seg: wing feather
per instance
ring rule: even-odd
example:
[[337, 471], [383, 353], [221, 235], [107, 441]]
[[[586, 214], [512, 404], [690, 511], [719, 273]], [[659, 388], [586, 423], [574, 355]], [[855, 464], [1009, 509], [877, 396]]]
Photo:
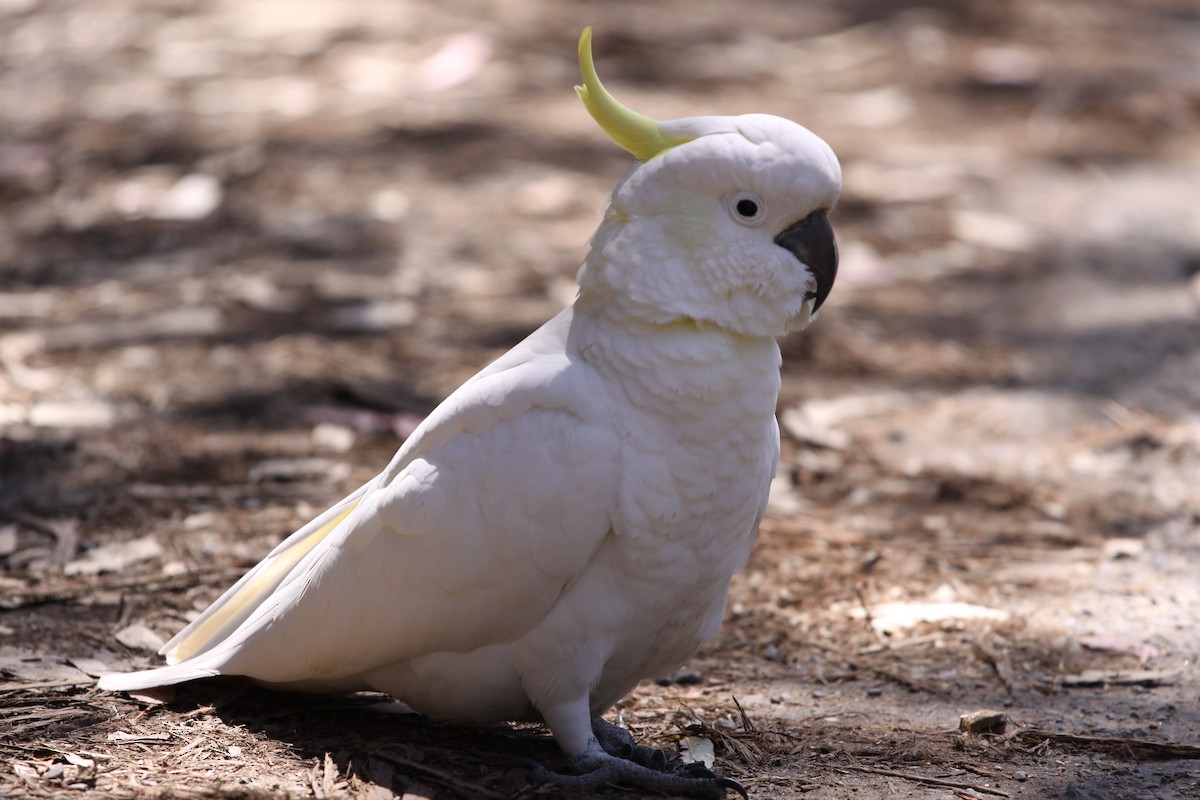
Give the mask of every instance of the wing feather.
[[570, 311], [560, 315], [451, 395], [414, 433], [384, 472], [288, 538], [163, 649], [171, 663], [153, 683], [174, 682], [177, 675], [237, 673], [270, 683], [341, 682], [385, 664], [435, 652], [466, 652], [520, 636], [548, 614], [566, 584], [583, 570], [611, 528], [610, 515], [616, 501], [621, 446], [606, 410], [603, 387], [587, 367], [564, 356]]
[[289, 537], [205, 610], [201, 615], [165, 644], [159, 652], [172, 664], [197, 656], [227, 636], [241, 624], [265, 598], [269, 596], [300, 561], [305, 556], [349, 516], [369, 488], [369, 484], [361, 487]]

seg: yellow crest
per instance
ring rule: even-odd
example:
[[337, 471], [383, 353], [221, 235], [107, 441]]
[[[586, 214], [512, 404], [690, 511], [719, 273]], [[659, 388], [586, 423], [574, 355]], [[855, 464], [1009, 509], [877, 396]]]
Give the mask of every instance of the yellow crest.
[[588, 112], [614, 141], [641, 161], [646, 162], [658, 155], [689, 140], [670, 137], [661, 132], [658, 122], [624, 107], [608, 92], [600, 81], [596, 72], [591, 49], [592, 30], [588, 26], [581, 34], [578, 47], [578, 57], [584, 85], [575, 87]]

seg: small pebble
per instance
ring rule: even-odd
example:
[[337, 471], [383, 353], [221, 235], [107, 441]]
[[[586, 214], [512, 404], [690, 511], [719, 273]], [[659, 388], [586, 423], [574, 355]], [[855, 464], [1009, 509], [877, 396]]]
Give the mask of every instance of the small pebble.
[[965, 714], [960, 717], [959, 729], [972, 735], [987, 734], [1003, 734], [1007, 725], [1007, 716], [1004, 712], [992, 710], [982, 710]]
[[777, 661], [780, 656], [780, 649], [774, 645], [768, 645], [764, 650], [762, 655], [765, 660], [772, 661]]
[[1026, 772], [1018, 771], [1013, 774], [1013, 778], [1019, 782], [1024, 782], [1028, 780], [1029, 776]]

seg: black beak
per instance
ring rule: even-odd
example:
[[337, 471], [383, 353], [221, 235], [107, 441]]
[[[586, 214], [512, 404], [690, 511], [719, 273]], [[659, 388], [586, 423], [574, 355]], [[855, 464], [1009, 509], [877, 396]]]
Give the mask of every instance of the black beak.
[[807, 299], [815, 299], [813, 307], [814, 313], [820, 307], [831, 291], [837, 272], [838, 256], [835, 238], [826, 213], [822, 211], [817, 211], [790, 226], [773, 239], [776, 244], [786, 249], [807, 266], [815, 277], [816, 289], [808, 294]]

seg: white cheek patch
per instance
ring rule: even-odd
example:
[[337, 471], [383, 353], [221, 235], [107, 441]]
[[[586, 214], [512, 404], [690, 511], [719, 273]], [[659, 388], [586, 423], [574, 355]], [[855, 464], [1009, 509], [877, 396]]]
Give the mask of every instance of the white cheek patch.
[[788, 333], [799, 331], [804, 329], [819, 316], [819, 312], [813, 311], [813, 306], [816, 300], [806, 299], [798, 312], [787, 320], [786, 329]]

